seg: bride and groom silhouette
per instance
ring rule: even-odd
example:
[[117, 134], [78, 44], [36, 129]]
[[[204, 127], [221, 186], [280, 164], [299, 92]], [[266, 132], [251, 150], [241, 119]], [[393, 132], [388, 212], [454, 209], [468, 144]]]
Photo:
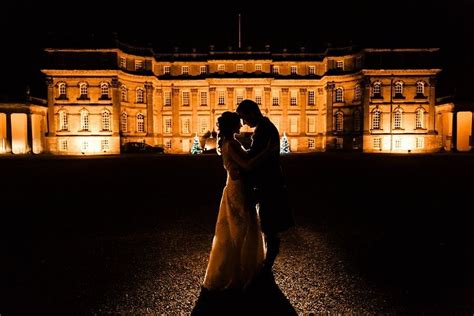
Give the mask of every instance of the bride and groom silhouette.
[[[266, 306], [259, 314], [267, 313], [269, 305], [278, 308], [278, 314], [286, 314], [295, 315], [296, 313], [279, 289], [274, 280], [272, 272], [272, 266], [279, 252], [280, 244], [279, 233], [285, 231], [294, 225], [292, 214], [288, 201], [286, 187], [280, 164], [279, 144], [280, 140], [278, 130], [268, 118], [263, 116], [257, 104], [251, 100], [244, 100], [239, 105], [236, 112], [224, 112], [218, 119], [218, 152], [222, 155], [223, 165], [227, 172], [227, 180], [222, 196], [209, 260], [200, 294], [192, 313], [193, 315], [228, 314], [245, 314], [249, 312], [246, 308], [251, 306]], [[254, 129], [251, 146], [247, 151], [235, 138], [241, 127], [241, 121]], [[277, 301], [284, 302], [277, 307]], [[268, 303], [262, 304], [267, 299]], [[256, 312], [255, 307], [251, 311]]]

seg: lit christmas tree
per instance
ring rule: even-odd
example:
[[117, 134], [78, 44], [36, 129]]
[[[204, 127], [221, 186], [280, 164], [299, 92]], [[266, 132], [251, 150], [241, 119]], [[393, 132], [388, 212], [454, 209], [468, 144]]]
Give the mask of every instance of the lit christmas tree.
[[201, 154], [203, 150], [202, 149], [200, 145], [199, 138], [196, 133], [196, 137], [195, 135], [191, 150], [191, 154]]
[[290, 152], [289, 144], [288, 139], [286, 135], [286, 133], [284, 133], [281, 139], [280, 144], [280, 154], [289, 154]]

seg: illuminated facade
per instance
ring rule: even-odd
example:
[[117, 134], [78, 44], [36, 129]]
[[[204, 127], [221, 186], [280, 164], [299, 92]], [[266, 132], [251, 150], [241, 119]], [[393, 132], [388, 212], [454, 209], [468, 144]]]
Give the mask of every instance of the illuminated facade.
[[441, 71], [436, 65], [437, 49], [358, 49], [354, 47], [330, 48], [323, 52], [295, 51], [272, 52], [268, 46], [261, 51], [239, 50], [218, 51], [211, 47], [207, 52], [183, 52], [163, 53], [144, 48], [135, 48], [117, 42], [117, 47], [108, 49], [46, 49], [47, 63], [43, 71], [48, 81], [48, 116], [47, 151], [56, 154], [115, 154], [120, 152], [120, 145], [126, 142], [135, 141], [164, 146], [168, 153], [188, 153], [196, 133], [204, 141], [209, 132], [215, 130], [216, 119], [224, 111], [234, 111], [241, 100], [248, 98], [255, 100], [280, 131], [288, 136], [291, 152], [338, 150], [351, 150], [369, 152], [435, 152], [444, 146], [436, 124], [436, 76]]

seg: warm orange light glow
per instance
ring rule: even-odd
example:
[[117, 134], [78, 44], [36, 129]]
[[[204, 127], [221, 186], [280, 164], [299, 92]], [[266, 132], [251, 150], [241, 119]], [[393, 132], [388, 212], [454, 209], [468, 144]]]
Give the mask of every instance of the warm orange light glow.
[[0, 153], [6, 153], [6, 141], [7, 143], [6, 134], [6, 114], [2, 113], [0, 113]]
[[15, 154], [22, 154], [27, 153], [27, 115], [22, 113], [15, 113], [11, 115], [12, 137], [12, 152]]
[[472, 112], [457, 112], [457, 129], [456, 133], [457, 138], [456, 145], [456, 149], [459, 151], [471, 151], [470, 139], [472, 130], [472, 116], [473, 116]]

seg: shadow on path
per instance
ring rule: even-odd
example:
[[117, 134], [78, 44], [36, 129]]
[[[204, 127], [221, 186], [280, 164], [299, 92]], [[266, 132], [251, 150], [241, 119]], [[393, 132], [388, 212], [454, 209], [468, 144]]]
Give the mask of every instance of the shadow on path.
[[192, 316], [211, 315], [297, 315], [297, 313], [291, 304], [276, 283], [273, 274], [260, 274], [248, 288], [243, 292], [240, 290], [234, 290], [214, 291], [202, 290], [191, 314]]

